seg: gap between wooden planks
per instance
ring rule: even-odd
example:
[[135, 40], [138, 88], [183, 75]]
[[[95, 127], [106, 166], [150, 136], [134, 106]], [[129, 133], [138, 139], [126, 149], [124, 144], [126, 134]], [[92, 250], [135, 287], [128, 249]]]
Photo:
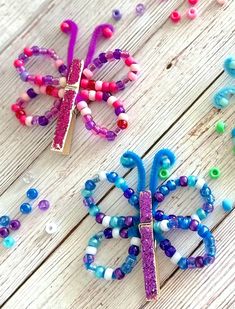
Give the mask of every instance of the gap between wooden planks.
[[[39, 152], [43, 149], [45, 149], [45, 145], [46, 147], [48, 145], [51, 138], [52, 132], [52, 130], [50, 130], [46, 137], [48, 139], [42, 141], [42, 146], [40, 147], [44, 147], [44, 148], [39, 148], [37, 155], [39, 155]], [[164, 84], [166, 80], [166, 79], [163, 78], [163, 82], [158, 85], [154, 85], [154, 88], [152, 85], [152, 89], [150, 88], [150, 92], [149, 96], [151, 96], [152, 95], [151, 90], [154, 91], [161, 89], [161, 88]], [[184, 43], [185, 44], [185, 48], [191, 47], [186, 44], [190, 41], [190, 39], [189, 35], [187, 38], [187, 35], [191, 34], [189, 31], [190, 28], [188, 28], [188, 33], [186, 33], [186, 39]], [[217, 54], [216, 57], [213, 59], [215, 63], [216, 61], [214, 60], [222, 58], [223, 57], [222, 53], [225, 54], [226, 54], [226, 50], [224, 49], [221, 54]], [[166, 93], [163, 93], [163, 94], [162, 98], [160, 95], [159, 97], [155, 96], [155, 97], [153, 96], [153, 99], [157, 100], [161, 100], [161, 102], [163, 101], [164, 97], [165, 96], [167, 100]], [[26, 154], [28, 153], [32, 154], [33, 148], [35, 145], [31, 144], [29, 150], [28, 148], [24, 149]], [[163, 61], [163, 62], [160, 67], [159, 65], [160, 70], [162, 70], [164, 74], [164, 67], [166, 60], [167, 57], [166, 57], [162, 59]], [[165, 41], [166, 46], [170, 46], [170, 44], [168, 44], [171, 38], [172, 37], [168, 37], [166, 41], [163, 40], [164, 43]], [[161, 48], [161, 44], [159, 47], [159, 54], [164, 52], [165, 49]], [[178, 72], [175, 72], [173, 69], [171, 72], [172, 75], [180, 77], [178, 76], [180, 75], [174, 74]], [[31, 135], [31, 139], [35, 139], [35, 133], [34, 131]], [[174, 54], [174, 51], [177, 55], [177, 51], [180, 55], [179, 51], [180, 49], [179, 47], [178, 49], [173, 51]], [[30, 157], [27, 163], [25, 164], [31, 164], [29, 163], [34, 161], [33, 160], [29, 160], [32, 158]], [[165, 32], [163, 31], [159, 31], [160, 33], [160, 39], [162, 39], [162, 37], [161, 35]], [[181, 92], [181, 98], [179, 95], [178, 99], [176, 96], [176, 99], [181, 100], [183, 97]], [[217, 66], [215, 69], [215, 71], [219, 72], [220, 68]], [[196, 34], [199, 33], [202, 29], [198, 29], [198, 32], [195, 32], [195, 36], [196, 38]], [[89, 174], [91, 169], [94, 171], [94, 166], [88, 170]], [[24, 168], [22, 165], [20, 168], [21, 172], [22, 172]], [[145, 72], [143, 73], [146, 74], [147, 74], [151, 72], [150, 70]], [[206, 27], [205, 23], [201, 26], [205, 26], [203, 29], [204, 31]], [[217, 73], [213, 72], [212, 68], [210, 68], [212, 73], [215, 73], [215, 77]], [[166, 127], [162, 129], [162, 131], [158, 130], [161, 132], [165, 132], [163, 130], [168, 126], [164, 126]], [[17, 194], [16, 195], [15, 193], [14, 198], [18, 199]], [[186, 65], [183, 67], [186, 69], [185, 72], [188, 69]], [[85, 137], [84, 129], [82, 132], [80, 131]], [[16, 176], [17, 175], [12, 175], [12, 178], [14, 182], [14, 176]], [[175, 91], [177, 87], [177, 86], [179, 87], [180, 85], [175, 85]], [[138, 147], [139, 149], [141, 145], [136, 143]], [[136, 109], [138, 108], [136, 103], [136, 106], [131, 106], [133, 107], [131, 108], [136, 107]], [[89, 140], [89, 144], [92, 139], [94, 138], [90, 138]], [[172, 45], [174, 45], [175, 41], [172, 41]], [[142, 122], [141, 125], [144, 126], [144, 123], [146, 122]], [[150, 126], [150, 129], [155, 128], [154, 127], [152, 124], [152, 128]], [[145, 91], [143, 90], [143, 86], [141, 90], [140, 88], [140, 91]], [[136, 119], [139, 120], [139, 117], [136, 116]], [[17, 124], [14, 126], [18, 128], [18, 124]], [[44, 132], [40, 134], [42, 135], [46, 134]], [[79, 147], [79, 143], [77, 143], [76, 146]], [[20, 173], [17, 169], [18, 176]], [[151, 40], [153, 40], [153, 38], [151, 35]], [[151, 46], [150, 41], [148, 45]], [[158, 67], [156, 67], [156, 73], [158, 68]], [[107, 116], [105, 114], [104, 116], [108, 117], [108, 113]], [[194, 43], [192, 47], [195, 47]], [[147, 62], [145, 59], [147, 58], [147, 57], [143, 60]], [[130, 88], [132, 89], [128, 91], [130, 92], [133, 88]], [[210, 24], [208, 20], [208, 25]], [[181, 58], [180, 60], [182, 61], [183, 59]], [[172, 99], [169, 101], [172, 102]], [[19, 150], [22, 152], [22, 149]], [[48, 149], [45, 150], [48, 152]], [[69, 191], [71, 189], [69, 188], [68, 188]], [[225, 25], [224, 23], [224, 27], [225, 29]], [[190, 93], [193, 95], [194, 93]], [[7, 114], [9, 114], [8, 112], [7, 110]], [[81, 141], [85, 141], [85, 139]], [[42, 161], [43, 163], [46, 161]], [[71, 161], [71, 165], [72, 167], [72, 163]], [[73, 192], [72, 190], [72, 194], [73, 196]], [[164, 122], [164, 118], [163, 121], [161, 122]], [[122, 142], [124, 139], [123, 137]], [[194, 56], [196, 54], [195, 52]], [[177, 66], [174, 67], [177, 68]], [[206, 81], [207, 83], [209, 82], [207, 81]], [[37, 158], [36, 155], [35, 158]], [[77, 185], [76, 182], [75, 185]], [[69, 222], [66, 223], [69, 224]], [[228, 36], [229, 38], [229, 33]], [[189, 41], [186, 40], [188, 39]], [[147, 45], [146, 48], [147, 50]], [[224, 45], [223, 47], [225, 48]], [[178, 60], [180, 59], [175, 59]], [[146, 89], [146, 84], [145, 87]], [[195, 88], [194, 91], [196, 90]], [[122, 153], [122, 148], [121, 151]], [[89, 150], [88, 153], [89, 155]], [[52, 162], [47, 162], [50, 163]], [[27, 226], [27, 221], [26, 224]], [[170, 56], [169, 58], [171, 58]], [[148, 69], [150, 69], [149, 67]], [[136, 89], [135, 87], [134, 89]], [[176, 117], [175, 119], [177, 119]], [[141, 151], [140, 153], [142, 153]], [[49, 166], [48, 164], [47, 166]], [[67, 188], [65, 189], [67, 190]], [[173, 32], [172, 33], [173, 35]], [[225, 37], [226, 39], [226, 36]], [[222, 47], [222, 44], [221, 45]], [[230, 44], [229, 45], [230, 47]], [[183, 48], [182, 49], [183, 51]], [[211, 75], [212, 77], [212, 74]], [[200, 92], [200, 89], [199, 90]], [[196, 94], [196, 91], [195, 93]], [[134, 98], [133, 99], [134, 101]], [[129, 102], [129, 99], [128, 100]], [[149, 110], [148, 111], [149, 113]], [[180, 113], [179, 114], [180, 116]], [[13, 124], [13, 121], [12, 122]], [[133, 130], [132, 131], [133, 133]], [[28, 138], [28, 135], [27, 136]], [[25, 141], [26, 143], [26, 140]], [[146, 145], [147, 147], [147, 144]], [[120, 154], [120, 151], [119, 152]], [[15, 152], [14, 153], [15, 155]], [[23, 154], [24, 156], [24, 153]], [[60, 162], [61, 164], [61, 161]], [[83, 177], [84, 179], [84, 176]], [[73, 187], [72, 188], [73, 190]], [[65, 192], [66, 194], [66, 191]], [[66, 197], [65, 198], [66, 200]], [[71, 229], [71, 226], [70, 227]], [[22, 245], [23, 247], [23, 244]]]

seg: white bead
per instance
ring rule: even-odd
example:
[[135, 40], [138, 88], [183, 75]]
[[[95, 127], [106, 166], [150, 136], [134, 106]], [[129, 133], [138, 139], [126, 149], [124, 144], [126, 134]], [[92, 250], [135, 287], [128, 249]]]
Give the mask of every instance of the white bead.
[[84, 101], [79, 101], [76, 106], [77, 106], [77, 108], [80, 112], [83, 108], [88, 107], [87, 103]]
[[140, 246], [140, 238], [136, 237], [132, 237], [130, 243], [132, 244], [130, 245]]
[[30, 101], [30, 99], [29, 95], [25, 92], [23, 93], [22, 93], [20, 97], [21, 97], [22, 100], [26, 102]]
[[97, 248], [96, 247], [88, 246], [85, 251], [86, 254], [96, 255], [97, 251]]
[[86, 69], [83, 70], [83, 74], [89, 79], [91, 79], [93, 75], [93, 74], [90, 70], [86, 68]]
[[65, 90], [62, 88], [60, 90], [59, 88], [58, 95], [61, 99], [62, 98], [64, 97]]
[[124, 120], [128, 122], [129, 118], [127, 114], [125, 113], [120, 113], [118, 116], [118, 120]]
[[197, 220], [200, 224], [201, 222], [201, 221], [198, 216], [197, 214], [194, 214], [190, 217], [194, 220]]
[[91, 115], [91, 109], [88, 107], [84, 107], [86, 108], [83, 108], [80, 112], [82, 116], [89, 115]]
[[139, 64], [132, 64], [130, 67], [131, 71], [135, 72], [139, 72], [140, 71], [140, 67]]
[[109, 227], [110, 222], [111, 218], [110, 216], [105, 216], [102, 221], [102, 225], [105, 227]]
[[206, 181], [202, 178], [198, 178], [196, 184], [196, 188], [200, 189], [204, 186], [205, 182]]
[[25, 120], [25, 125], [29, 127], [33, 126], [32, 125], [32, 121], [33, 117], [31, 116], [27, 116]]
[[95, 90], [98, 91], [102, 90], [102, 86], [103, 82], [101, 81], [96, 81], [95, 86]]
[[29, 171], [24, 174], [22, 179], [24, 183], [28, 184], [34, 181], [34, 177], [32, 173], [32, 172]]
[[112, 106], [115, 101], [117, 101], [117, 98], [114, 96], [110, 96], [107, 101], [107, 104], [110, 106]]
[[104, 279], [107, 280], [111, 280], [112, 278], [113, 273], [113, 269], [111, 268], [106, 268], [104, 275]]
[[170, 221], [167, 220], [164, 220], [160, 221], [160, 227], [162, 231], [169, 231], [170, 229], [168, 226], [168, 222]]
[[119, 235], [120, 229], [118, 228], [113, 228], [112, 233], [113, 238], [117, 239], [120, 238], [120, 233]]
[[95, 101], [96, 91], [92, 90], [91, 89], [88, 93], [89, 97], [90, 102], [91, 101]]
[[105, 171], [101, 171], [100, 173], [99, 171], [99, 175], [98, 173], [100, 181], [106, 180], [107, 179], [106, 174], [106, 172]]
[[36, 94], [40, 94], [40, 87], [38, 86], [34, 86], [34, 91]]
[[66, 86], [67, 82], [65, 77], [61, 77], [59, 80], [59, 85], [64, 88]]
[[171, 257], [171, 261], [175, 264], [177, 264], [182, 257], [180, 253], [177, 251], [176, 251], [174, 255]]
[[46, 233], [51, 234], [52, 234], [56, 233], [58, 229], [56, 224], [54, 222], [50, 222], [46, 224], [45, 229]]

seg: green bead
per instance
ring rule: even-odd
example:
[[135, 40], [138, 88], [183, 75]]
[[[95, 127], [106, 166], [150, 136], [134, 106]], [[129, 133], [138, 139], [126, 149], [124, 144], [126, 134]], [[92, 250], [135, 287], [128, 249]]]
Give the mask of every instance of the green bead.
[[14, 246], [15, 242], [14, 238], [10, 236], [6, 236], [8, 237], [4, 238], [3, 243], [2, 241], [3, 246], [7, 249], [9, 249]]
[[202, 209], [200, 207], [196, 212], [196, 213], [198, 216], [200, 220], [204, 220], [207, 216], [206, 212]]
[[97, 205], [93, 205], [91, 208], [90, 206], [89, 213], [91, 216], [96, 216], [96, 214], [100, 212], [100, 210], [98, 206]]
[[100, 240], [97, 239], [99, 238], [93, 237], [89, 240], [88, 245], [90, 246], [98, 248], [99, 247], [101, 243]]
[[160, 179], [164, 180], [168, 178], [170, 175], [169, 171], [167, 169], [161, 168], [159, 171], [159, 175]]
[[221, 173], [219, 169], [220, 168], [214, 167], [212, 167], [209, 172], [209, 177], [210, 175], [211, 179], [218, 179], [219, 178]]
[[225, 132], [226, 128], [226, 124], [222, 121], [218, 121], [216, 124], [216, 132], [219, 134], [223, 134]]
[[103, 278], [105, 270], [106, 269], [102, 266], [97, 266], [95, 272], [95, 276], [98, 278]]
[[188, 177], [188, 186], [191, 187], [195, 187], [195, 186], [197, 182], [197, 177], [196, 177], [192, 175]]
[[110, 222], [110, 226], [113, 228], [118, 227], [118, 217], [114, 216], [112, 216]]
[[86, 190], [87, 189], [83, 189], [81, 192], [82, 196], [86, 198], [87, 197], [91, 197], [92, 195], [92, 191]]

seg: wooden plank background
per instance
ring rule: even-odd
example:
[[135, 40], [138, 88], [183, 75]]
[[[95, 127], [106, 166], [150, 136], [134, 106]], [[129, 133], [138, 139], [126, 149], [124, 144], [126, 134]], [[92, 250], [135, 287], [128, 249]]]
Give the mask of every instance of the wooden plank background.
[[[226, 215], [219, 206], [224, 197], [235, 199], [234, 160], [231, 150], [231, 142], [229, 130], [221, 137], [214, 132], [215, 123], [222, 118], [231, 129], [234, 124], [234, 104], [222, 112], [216, 112], [211, 103], [213, 93], [221, 87], [233, 82], [223, 71], [222, 64], [226, 56], [235, 52], [235, 1], [229, 0], [225, 6], [219, 7], [215, 1], [201, 0], [198, 5], [200, 17], [191, 23], [184, 17], [179, 26], [172, 25], [168, 18], [171, 11], [177, 7], [183, 14], [187, 7], [186, 1], [175, 0], [163, 1], [145, 0], [146, 12], [142, 17], [136, 17], [134, 10], [138, 1], [115, 1], [81, 0], [61, 1], [51, 0], [23, 1], [1, 0], [0, 5], [0, 25], [2, 30], [0, 40], [1, 73], [0, 156], [0, 215], [5, 213], [14, 217], [28, 187], [21, 179], [30, 170], [36, 180], [31, 184], [39, 188], [41, 196], [51, 200], [52, 208], [43, 215], [36, 209], [30, 216], [22, 217], [22, 228], [15, 235], [18, 244], [11, 250], [0, 249], [0, 307], [5, 308], [47, 308], [54, 309], [77, 308], [206, 308], [235, 308], [234, 281], [235, 277], [234, 252], [235, 234], [234, 211]], [[146, 304], [140, 260], [132, 273], [121, 282], [106, 282], [95, 279], [83, 269], [82, 258], [89, 237], [101, 229], [87, 214], [82, 204], [80, 190], [84, 181], [100, 170], [116, 170], [123, 176], [127, 172], [119, 166], [119, 158], [124, 151], [131, 149], [143, 157], [148, 173], [154, 154], [162, 147], [169, 147], [176, 153], [178, 160], [172, 172], [173, 176], [194, 173], [206, 178], [212, 187], [217, 199], [215, 212], [207, 219], [207, 223], [214, 231], [218, 248], [218, 257], [213, 265], [204, 270], [181, 271], [163, 256], [162, 252], [157, 252], [160, 266], [161, 298], [157, 303]], [[11, 64], [25, 45], [36, 45], [54, 48], [62, 58], [66, 56], [67, 39], [58, 29], [63, 19], [72, 18], [80, 25], [80, 40], [75, 53], [84, 58], [92, 30], [97, 23], [112, 22], [111, 10], [118, 7], [123, 13], [123, 19], [115, 24], [116, 32], [112, 40], [101, 43], [99, 51], [120, 48], [130, 51], [141, 63], [141, 78], [119, 96], [127, 102], [131, 128], [112, 145], [88, 134], [78, 118], [70, 157], [63, 157], [49, 151], [54, 129], [54, 123], [44, 129], [39, 128], [31, 129], [21, 127], [9, 110], [10, 105], [26, 87], [19, 79]], [[180, 214], [192, 214], [201, 202], [196, 192], [178, 192], [163, 205], [168, 212]], [[110, 214], [123, 214], [134, 213], [126, 205], [119, 192], [105, 185], [97, 191], [97, 200], [101, 200], [103, 209]], [[128, 242], [112, 240], [104, 243], [98, 259], [112, 266], [119, 265], [125, 257]], [[192, 233], [171, 233], [170, 237], [181, 253], [186, 255], [200, 253], [203, 249], [200, 240]], [[97, 121], [111, 126], [114, 120], [110, 110], [94, 104], [93, 108]], [[124, 72], [120, 66], [104, 68], [102, 78], [115, 78]], [[32, 62], [27, 66], [34, 72], [52, 73], [45, 62]], [[213, 164], [220, 167], [223, 176], [217, 181], [208, 180], [208, 170]], [[59, 230], [54, 236], [48, 236], [44, 231], [45, 223], [55, 220]], [[36, 114], [52, 102], [43, 96], [31, 109]], [[131, 186], [136, 187], [136, 173], [132, 170], [126, 177]]]

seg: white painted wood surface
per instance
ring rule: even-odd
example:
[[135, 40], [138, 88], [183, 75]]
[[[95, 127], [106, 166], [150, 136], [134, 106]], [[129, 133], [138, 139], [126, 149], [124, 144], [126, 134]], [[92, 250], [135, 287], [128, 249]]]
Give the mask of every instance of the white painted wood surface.
[[[234, 308], [235, 297], [234, 292], [234, 248], [235, 236], [234, 211], [225, 215], [218, 205], [226, 196], [235, 200], [234, 159], [231, 150], [230, 130], [221, 137], [214, 132], [214, 124], [220, 119], [226, 121], [229, 129], [234, 126], [234, 105], [219, 113], [210, 105], [213, 92], [232, 81], [222, 70], [223, 59], [234, 52], [235, 40], [235, 2], [231, 0], [223, 7], [219, 7], [215, 1], [201, 0], [199, 4], [199, 18], [192, 22], [183, 19], [180, 25], [174, 26], [168, 20], [169, 12], [178, 7], [182, 13], [188, 6], [183, 1], [175, 0], [164, 2], [153, 0], [146, 1], [146, 13], [141, 17], [136, 17], [134, 11], [137, 1], [101, 1], [48, 1], [8, 1], [2, 0], [0, 4], [0, 23], [2, 31], [0, 40], [1, 72], [0, 191], [0, 214], [7, 213], [15, 217], [27, 187], [22, 181], [22, 176], [30, 170], [35, 177], [34, 185], [40, 189], [41, 196], [51, 200], [52, 208], [43, 215], [37, 209], [29, 217], [21, 217], [22, 229], [14, 235], [18, 244], [11, 250], [0, 252], [0, 303], [3, 308], [50, 308], [54, 309], [81, 308], [214, 308]], [[101, 229], [87, 214], [82, 204], [80, 190], [85, 180], [100, 170], [116, 170], [123, 176], [126, 172], [119, 165], [119, 159], [124, 150], [131, 149], [143, 157], [148, 171], [156, 151], [163, 147], [168, 147], [175, 151], [178, 159], [175, 167], [172, 171], [173, 175], [194, 173], [206, 178], [215, 192], [218, 207], [206, 221], [215, 233], [218, 249], [218, 257], [214, 265], [204, 270], [181, 272], [158, 251], [162, 292], [160, 300], [153, 304], [147, 304], [144, 295], [142, 272], [140, 260], [133, 272], [121, 282], [106, 282], [95, 279], [83, 269], [82, 259], [87, 242], [91, 235]], [[89, 135], [78, 118], [70, 157], [61, 157], [49, 151], [55, 124], [43, 129], [29, 129], [21, 127], [9, 111], [9, 106], [26, 87], [19, 79], [12, 66], [12, 62], [25, 45], [37, 45], [54, 48], [63, 58], [66, 54], [67, 39], [59, 30], [60, 22], [67, 18], [74, 18], [80, 25], [80, 42], [76, 49], [78, 55], [84, 56], [92, 29], [98, 23], [111, 20], [111, 12], [114, 7], [122, 9], [123, 19], [116, 23], [116, 32], [112, 41], [101, 43], [100, 51], [119, 47], [131, 51], [139, 61], [143, 70], [140, 79], [119, 95], [126, 100], [130, 119], [130, 129], [111, 145]], [[178, 214], [190, 214], [201, 205], [197, 193], [183, 190], [178, 192], [163, 205], [165, 210]], [[110, 214], [125, 214], [133, 212], [126, 204], [118, 191], [105, 185], [97, 191], [97, 200], [102, 199], [103, 209]], [[121, 263], [126, 253], [128, 242], [112, 240], [102, 245], [99, 259], [115, 267]], [[173, 233], [170, 237], [182, 254], [195, 254], [203, 249], [199, 239], [192, 233]], [[110, 126], [115, 120], [109, 109], [94, 105], [97, 120]], [[44, 233], [45, 224], [50, 221], [56, 221], [60, 231], [51, 238]], [[220, 167], [223, 176], [217, 181], [209, 180], [207, 174], [212, 164]], [[51, 101], [41, 97], [31, 110], [38, 112], [46, 107]], [[117, 77], [117, 68], [105, 68], [102, 76], [106, 78]], [[128, 182], [135, 188], [137, 174], [133, 171], [127, 175]], [[32, 69], [50, 72], [45, 63], [41, 62]]]

